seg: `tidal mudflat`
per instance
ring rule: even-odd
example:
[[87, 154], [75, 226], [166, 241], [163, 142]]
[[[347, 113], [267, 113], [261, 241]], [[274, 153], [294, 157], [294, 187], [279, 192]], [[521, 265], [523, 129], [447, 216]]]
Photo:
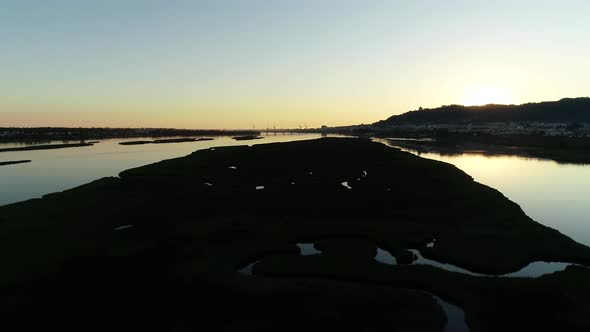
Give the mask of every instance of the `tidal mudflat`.
[[29, 163], [32, 161], [30, 160], [19, 160], [15, 161], [0, 161], [0, 166], [14, 165], [18, 164]]
[[34, 145], [26, 146], [22, 147], [0, 148], [0, 152], [14, 152], [21, 151], [42, 150], [61, 149], [65, 148], [86, 147], [93, 145], [98, 142], [89, 142], [85, 143], [70, 143], [56, 144]]
[[255, 140], [261, 139], [265, 138], [263, 136], [255, 135], [246, 135], [242, 136], [236, 136], [232, 138], [237, 141]]
[[[57, 327], [65, 331], [87, 329], [76, 321], [93, 321], [91, 330], [128, 329], [171, 330], [264, 330], [273, 331], [386, 329], [396, 331], [444, 331], [451, 316], [439, 303], [461, 308], [470, 331], [543, 330], [581, 331], [590, 329], [587, 318], [590, 270], [590, 248], [528, 218], [519, 207], [494, 189], [475, 182], [471, 177], [450, 164], [426, 159], [367, 140], [327, 138], [309, 141], [216, 148], [198, 151], [190, 155], [124, 171], [117, 177], [104, 178], [80, 187], [28, 201], [0, 207], [0, 256], [4, 264], [0, 285], [5, 295], [1, 311], [5, 322], [17, 322], [26, 329]], [[492, 277], [460, 273], [425, 264], [386, 264], [375, 260], [379, 248], [399, 260], [411, 259], [412, 250], [419, 250], [421, 257]], [[572, 263], [563, 270], [533, 278], [502, 277], [537, 261]]]
[[209, 141], [214, 139], [212, 138], [171, 138], [167, 139], [145, 140], [127, 141], [119, 143], [121, 145], [134, 145], [155, 144], [166, 144], [177, 143], [194, 142]]

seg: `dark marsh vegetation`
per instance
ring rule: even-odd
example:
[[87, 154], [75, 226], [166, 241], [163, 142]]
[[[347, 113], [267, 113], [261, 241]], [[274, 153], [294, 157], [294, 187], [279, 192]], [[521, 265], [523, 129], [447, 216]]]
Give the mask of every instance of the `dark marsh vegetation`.
[[[0, 278], [2, 320], [26, 330], [99, 331], [109, 330], [294, 331], [308, 330], [371, 331], [443, 331], [446, 316], [429, 292], [464, 308], [471, 331], [587, 331], [590, 327], [587, 319], [590, 270], [577, 266], [538, 278], [475, 277], [426, 266], [386, 266], [373, 260], [377, 246], [401, 255], [409, 249], [420, 249], [424, 256], [484, 273], [501, 274], [514, 271], [535, 260], [561, 261], [590, 266], [590, 249], [528, 218], [519, 207], [496, 190], [473, 181], [471, 177], [450, 164], [425, 159], [363, 139], [322, 139], [310, 141], [216, 148], [122, 172], [119, 177], [104, 178], [74, 189], [32, 200], [0, 207], [0, 254], [4, 268]], [[323, 255], [299, 256], [296, 242], [316, 242]], [[238, 270], [254, 260], [261, 260], [253, 269], [254, 276], [241, 275]], [[435, 248], [426, 244], [436, 238]]]

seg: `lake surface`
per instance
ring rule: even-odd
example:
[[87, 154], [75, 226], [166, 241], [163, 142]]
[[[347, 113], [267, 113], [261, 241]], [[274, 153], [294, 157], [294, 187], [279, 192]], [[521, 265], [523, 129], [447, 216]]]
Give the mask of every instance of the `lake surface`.
[[[50, 193], [65, 190], [107, 176], [117, 176], [121, 171], [167, 159], [188, 155], [196, 150], [220, 146], [261, 144], [320, 138], [321, 134], [301, 134], [268, 136], [260, 140], [238, 142], [228, 137], [217, 137], [212, 141], [122, 146], [119, 142], [138, 140], [143, 138], [101, 140], [95, 146], [52, 150], [43, 150], [0, 153], [0, 161], [31, 159], [32, 163], [4, 166], [0, 167], [0, 205], [7, 204], [37, 197]], [[421, 153], [421, 157], [439, 160], [453, 164], [473, 177], [477, 181], [497, 189], [510, 199], [520, 205], [526, 214], [538, 222], [556, 229], [583, 244], [590, 245], [590, 165], [559, 164], [552, 161], [513, 156], [488, 156], [473, 154], [446, 156], [434, 153]], [[0, 148], [21, 145], [13, 144], [0, 144]]]

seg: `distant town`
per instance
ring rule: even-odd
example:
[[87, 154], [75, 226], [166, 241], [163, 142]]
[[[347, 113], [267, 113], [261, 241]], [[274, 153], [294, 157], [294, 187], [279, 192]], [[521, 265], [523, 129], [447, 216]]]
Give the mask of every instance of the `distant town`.
[[416, 138], [439, 138], [443, 139], [450, 136], [458, 136], [475, 139], [479, 136], [503, 138], [512, 137], [537, 137], [583, 139], [590, 138], [590, 98], [566, 98], [553, 102], [531, 103], [519, 105], [497, 105], [473, 106], [450, 105], [432, 109], [420, 109], [393, 116], [372, 124], [330, 128], [324, 129], [329, 132], [335, 132], [357, 134], [368, 134], [376, 136], [390, 136]]
[[474, 123], [462, 124], [402, 124], [383, 127], [371, 125], [363, 125], [336, 127], [327, 128], [323, 131], [355, 134], [360, 134], [369, 132], [379, 136], [390, 134], [400, 134], [415, 138], [439, 136], [446, 134], [466, 134], [474, 136], [482, 135], [505, 136], [536, 136], [557, 137], [580, 138], [590, 138], [590, 123], [530, 122], [493, 122], [489, 123], [472, 124]]

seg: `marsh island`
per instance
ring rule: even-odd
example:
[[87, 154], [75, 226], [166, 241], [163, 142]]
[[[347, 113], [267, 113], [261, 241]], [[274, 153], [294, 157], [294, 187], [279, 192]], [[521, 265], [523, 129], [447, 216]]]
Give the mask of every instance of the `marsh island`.
[[[494, 189], [478, 183], [453, 165], [421, 158], [365, 139], [328, 139], [210, 149], [122, 172], [119, 177], [104, 178], [76, 188], [36, 199], [0, 207], [0, 256], [5, 265], [1, 277], [3, 321], [17, 323], [24, 329], [58, 327], [62, 330], [262, 330], [266, 331], [343, 330], [444, 331], [450, 319], [442, 302], [461, 308], [470, 331], [538, 330], [584, 331], [590, 328], [586, 315], [590, 290], [584, 281], [590, 278], [590, 248], [528, 218], [519, 207]], [[551, 273], [522, 276], [514, 273], [542, 261], [565, 264]]]

